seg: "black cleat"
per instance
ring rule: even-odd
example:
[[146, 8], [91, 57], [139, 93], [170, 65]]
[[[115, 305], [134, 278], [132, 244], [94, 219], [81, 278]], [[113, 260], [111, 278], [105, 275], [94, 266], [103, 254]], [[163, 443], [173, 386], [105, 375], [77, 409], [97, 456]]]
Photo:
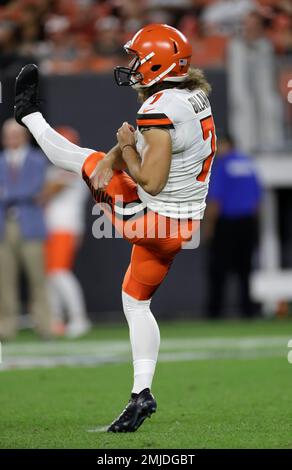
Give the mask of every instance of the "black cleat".
[[38, 68], [35, 64], [30, 64], [23, 67], [18, 75], [16, 79], [15, 88], [15, 98], [14, 115], [15, 119], [20, 125], [25, 126], [21, 119], [27, 115], [39, 111], [38, 88], [39, 79]]
[[138, 394], [133, 394], [129, 402], [126, 407], [117, 419], [111, 424], [107, 430], [107, 432], [135, 432], [139, 428], [146, 418], [151, 416], [152, 414], [156, 412], [157, 404], [153, 396], [150, 392], [149, 388], [146, 388]]

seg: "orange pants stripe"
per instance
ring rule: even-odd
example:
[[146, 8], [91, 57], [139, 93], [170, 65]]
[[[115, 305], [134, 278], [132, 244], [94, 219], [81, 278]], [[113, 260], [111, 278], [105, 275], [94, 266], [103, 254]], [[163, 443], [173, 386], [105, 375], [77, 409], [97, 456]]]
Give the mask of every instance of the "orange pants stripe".
[[46, 241], [45, 247], [45, 251], [46, 269], [47, 273], [51, 273], [58, 270], [72, 270], [74, 262], [76, 251], [77, 242], [77, 238], [75, 234], [68, 232], [51, 232]]

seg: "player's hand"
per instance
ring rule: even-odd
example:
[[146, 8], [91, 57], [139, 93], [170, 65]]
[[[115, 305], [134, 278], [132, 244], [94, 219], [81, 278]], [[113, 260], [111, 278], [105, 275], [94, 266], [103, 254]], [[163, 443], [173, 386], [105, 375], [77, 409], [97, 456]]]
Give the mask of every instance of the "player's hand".
[[90, 179], [93, 185], [94, 189], [105, 189], [109, 183], [113, 175], [112, 165], [111, 161], [110, 161], [105, 158], [98, 163]]
[[117, 136], [118, 143], [120, 147], [121, 151], [125, 145], [130, 145], [134, 147], [135, 148], [136, 147], [135, 136], [135, 131], [134, 127], [126, 122], [124, 122], [122, 126], [118, 129]]

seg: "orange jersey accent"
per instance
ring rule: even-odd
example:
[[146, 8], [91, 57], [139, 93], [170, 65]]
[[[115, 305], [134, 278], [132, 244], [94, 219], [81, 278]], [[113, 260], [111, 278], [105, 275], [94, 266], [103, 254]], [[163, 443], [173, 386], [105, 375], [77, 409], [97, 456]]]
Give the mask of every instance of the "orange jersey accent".
[[155, 126], [159, 127], [168, 128], [169, 129], [174, 127], [172, 121], [166, 115], [162, 113], [148, 114], [144, 114], [144, 110], [142, 114], [138, 114], [137, 116], [137, 120], [136, 120], [138, 128], [152, 127]]

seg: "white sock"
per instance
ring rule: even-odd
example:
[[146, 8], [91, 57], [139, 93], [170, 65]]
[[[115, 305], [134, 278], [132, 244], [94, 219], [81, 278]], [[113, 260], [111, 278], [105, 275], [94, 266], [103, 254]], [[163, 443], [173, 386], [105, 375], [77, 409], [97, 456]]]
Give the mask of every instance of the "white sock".
[[49, 284], [51, 289], [55, 290], [62, 304], [63, 310], [65, 310], [69, 318], [70, 322], [82, 323], [87, 320], [86, 307], [84, 297], [81, 286], [78, 280], [74, 274], [70, 271], [63, 270], [59, 270], [54, 272], [49, 275]]
[[134, 383], [132, 393], [138, 393], [146, 388], [151, 389], [152, 381], [155, 370], [160, 344], [160, 334], [158, 325], [154, 317], [151, 312], [150, 307], [151, 300], [141, 301], [135, 299], [124, 292], [122, 292], [123, 309], [128, 322], [130, 333], [130, 338], [132, 350], [134, 373]]
[[61, 294], [58, 289], [57, 290], [54, 282], [50, 275], [48, 275], [47, 278], [47, 284], [48, 296], [50, 304], [52, 314], [55, 322], [62, 323], [64, 322], [63, 305], [62, 301]]
[[84, 162], [88, 156], [95, 152], [94, 150], [80, 147], [72, 143], [51, 128], [40, 112], [36, 112], [25, 116], [22, 120], [35, 138], [42, 150], [53, 164], [66, 170], [74, 172], [81, 175]]

